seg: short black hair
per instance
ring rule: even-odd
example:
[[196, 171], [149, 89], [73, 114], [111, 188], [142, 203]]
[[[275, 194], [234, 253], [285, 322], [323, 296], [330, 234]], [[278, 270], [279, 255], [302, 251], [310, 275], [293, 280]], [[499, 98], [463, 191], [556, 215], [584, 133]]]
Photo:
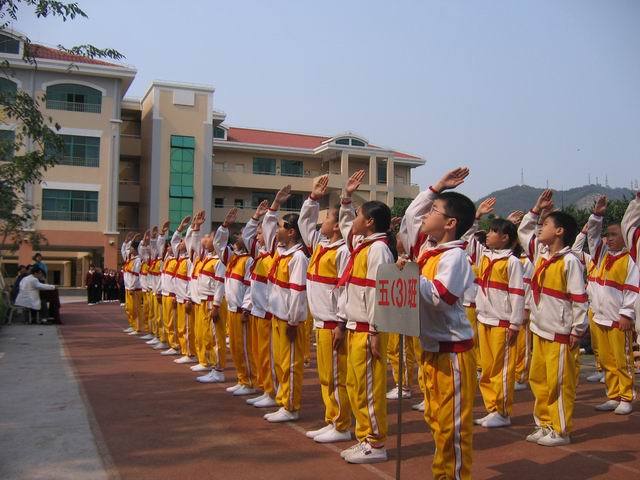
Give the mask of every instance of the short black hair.
[[547, 218], [553, 221], [556, 228], [563, 228], [564, 232], [562, 240], [565, 247], [573, 244], [579, 231], [577, 222], [573, 216], [565, 212], [559, 211], [554, 211], [548, 214]]
[[299, 240], [302, 238], [299, 227], [298, 223], [299, 219], [299, 215], [295, 213], [290, 213], [283, 216], [282, 218], [285, 228], [290, 229], [294, 229], [296, 233], [296, 239]]
[[443, 200], [445, 213], [448, 217], [457, 219], [455, 235], [455, 239], [460, 239], [471, 227], [473, 224], [475, 219], [476, 209], [475, 204], [466, 196], [457, 192], [446, 192], [438, 194], [437, 199]]
[[33, 266], [31, 269], [30, 273], [33, 275], [39, 273], [39, 272], [44, 273], [42, 269], [41, 268], [37, 266]]
[[496, 232], [500, 234], [504, 234], [508, 235], [509, 242], [508, 244], [508, 248], [513, 248], [514, 244], [516, 244], [518, 239], [517, 233], [517, 229], [514, 223], [502, 218], [494, 218], [491, 222], [489, 230]]
[[41, 253], [38, 252], [37, 254], [36, 252], [32, 258], [35, 262], [37, 257], [39, 256], [41, 259], [42, 257]]

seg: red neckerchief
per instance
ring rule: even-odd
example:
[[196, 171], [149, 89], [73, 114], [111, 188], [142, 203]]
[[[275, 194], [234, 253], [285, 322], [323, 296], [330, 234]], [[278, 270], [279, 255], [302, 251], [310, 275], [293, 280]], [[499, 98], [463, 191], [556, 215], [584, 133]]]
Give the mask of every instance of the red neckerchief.
[[417, 262], [421, 271], [424, 267], [429, 259], [440, 254], [452, 249], [459, 248], [463, 248], [463, 245], [457, 245], [448, 247], [440, 248], [433, 248], [425, 250], [419, 258]]
[[541, 285], [545, 272], [549, 266], [556, 262], [564, 257], [568, 252], [554, 256], [548, 259], [545, 259], [535, 272], [531, 280], [531, 288], [535, 304], [538, 304], [540, 299], [540, 295], [542, 291], [542, 287]]
[[330, 251], [335, 250], [342, 246], [344, 244], [342, 243], [335, 245], [326, 247], [321, 245], [318, 246], [319, 250], [312, 264], [309, 264], [308, 271], [315, 269], [315, 274], [318, 274], [319, 265], [320, 261], [325, 254]]
[[388, 245], [388, 241], [386, 237], [383, 237], [370, 240], [365, 240], [352, 251], [348, 262], [342, 275], [337, 283], [336, 288], [339, 288], [343, 286], [351, 279], [354, 265], [356, 257], [360, 251], [378, 241], [383, 242]]
[[273, 283], [276, 278], [276, 273], [279, 267], [280, 262], [291, 257], [297, 251], [302, 249], [304, 247], [300, 244], [298, 244], [296, 249], [290, 253], [286, 255], [282, 255], [278, 254], [274, 259], [274, 263], [271, 268], [268, 275], [268, 279]]
[[495, 264], [500, 261], [506, 260], [508, 261], [509, 256], [504, 256], [506, 257], [502, 257], [490, 260], [489, 264], [486, 269], [481, 280], [481, 285], [482, 291], [486, 293], [486, 288], [488, 287], [490, 275]]
[[261, 254], [257, 257], [253, 263], [250, 268], [250, 274], [253, 275], [255, 269], [260, 261], [270, 256], [272, 254], [268, 251]]
[[226, 267], [225, 277], [229, 278], [232, 273], [233, 269], [240, 259], [241, 258], [246, 257], [250, 254], [246, 253], [236, 254], [234, 253]]
[[625, 250], [615, 255], [613, 255], [610, 253], [607, 254], [605, 262], [605, 271], [609, 271], [613, 266], [614, 263], [621, 258], [625, 256], [628, 252]]

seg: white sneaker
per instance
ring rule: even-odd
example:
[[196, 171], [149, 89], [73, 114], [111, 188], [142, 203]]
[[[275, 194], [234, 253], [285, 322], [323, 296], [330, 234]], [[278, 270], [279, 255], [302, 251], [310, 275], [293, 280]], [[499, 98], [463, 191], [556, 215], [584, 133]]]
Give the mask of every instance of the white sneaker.
[[614, 413], [617, 415], [626, 415], [630, 414], [633, 410], [632, 403], [628, 401], [620, 401], [619, 405], [615, 408]]
[[226, 388], [226, 391], [230, 393], [232, 393], [241, 388], [242, 388], [242, 385], [239, 383], [236, 384], [230, 387]]
[[224, 376], [222, 380], [221, 381], [219, 377], [220, 376], [216, 375], [222, 372], [216, 372], [215, 370], [211, 370], [208, 374], [201, 376], [197, 377], [195, 381], [202, 383], [220, 383], [224, 380]]
[[253, 404], [254, 407], [259, 408], [270, 408], [276, 406], [277, 404], [274, 398], [273, 398], [267, 394], [265, 394], [265, 398], [262, 399]]
[[163, 350], [168, 348], [169, 346], [166, 344], [162, 342], [159, 342], [153, 346], [153, 349], [156, 350]]
[[122, 330], [123, 333], [129, 333], [133, 331], [133, 328], [132, 327], [128, 327], [128, 328]]
[[370, 446], [368, 442], [362, 442], [359, 448], [348, 455], [345, 459], [348, 463], [359, 464], [366, 464], [383, 462], [387, 460], [387, 453], [385, 448], [374, 448]]
[[141, 334], [143, 332], [140, 332], [136, 330], [133, 330], [129, 332], [128, 335], [133, 336]]
[[307, 431], [305, 434], [306, 437], [312, 439], [319, 435], [323, 434], [333, 429], [335, 429], [334, 428], [333, 424], [328, 424], [323, 427], [319, 429], [310, 431]]
[[223, 371], [219, 371], [214, 369], [215, 370], [212, 370], [213, 373], [217, 383], [222, 383], [226, 382], [225, 376]]
[[425, 410], [425, 402], [423, 399], [423, 401], [419, 403], [412, 406], [412, 409], [417, 411], [424, 412]]
[[234, 390], [232, 394], [235, 396], [240, 396], [251, 395], [256, 394], [258, 390], [254, 388], [252, 388], [248, 386], [242, 385], [241, 388]]
[[552, 447], [557, 446], [566, 445], [570, 443], [570, 439], [568, 435], [566, 436], [562, 436], [554, 431], [552, 430], [551, 432], [539, 439], [538, 438], [537, 444], [539, 445]]
[[527, 389], [528, 388], [528, 384], [526, 383], [515, 382], [514, 389], [516, 391], [522, 391]]
[[178, 355], [179, 353], [178, 351], [173, 348], [169, 348], [169, 349], [162, 352], [161, 351], [161, 355], [165, 356], [174, 355]]
[[536, 429], [530, 434], [526, 437], [526, 441], [534, 443], [536, 443], [542, 438], [547, 435], [551, 432], [551, 429], [547, 427], [536, 427]]
[[174, 359], [174, 363], [181, 364], [195, 363], [196, 361], [194, 357], [191, 357], [187, 355], [185, 355], [181, 357], [175, 360]]
[[[390, 400], [397, 400], [399, 397], [399, 389], [400, 388], [396, 387], [392, 389], [386, 394], [386, 398]], [[411, 398], [411, 391], [404, 388], [402, 390], [402, 398], [405, 399]]]
[[332, 429], [314, 437], [313, 440], [319, 443], [331, 443], [351, 440], [351, 432], [347, 430], [348, 431], [341, 432], [333, 427]]
[[257, 402], [263, 399], [264, 399], [265, 395], [267, 395], [268, 394], [264, 393], [260, 395], [259, 396], [246, 399], [246, 403], [249, 405], [253, 405]]
[[360, 448], [360, 443], [356, 443], [350, 447], [341, 451], [340, 456], [344, 459], [352, 453], [356, 451], [356, 450]]
[[291, 412], [283, 408], [276, 413], [268, 417], [267, 420], [272, 423], [279, 423], [284, 422], [295, 421], [299, 419], [299, 412]]
[[155, 345], [161, 341], [155, 337], [152, 338], [152, 339], [145, 342], [146, 344], [151, 345]]
[[486, 428], [498, 428], [507, 426], [511, 426], [510, 417], [506, 416], [507, 417], [503, 416], [497, 412], [494, 412], [489, 415], [481, 425]]
[[472, 420], [475, 425], [482, 425], [482, 423], [488, 419], [491, 414], [489, 413], [483, 417], [476, 419]]
[[600, 382], [604, 377], [604, 373], [601, 371], [595, 371], [594, 373], [586, 377], [587, 382], [594, 383]]
[[120, 306], [123, 307], [125, 306], [125, 303], [120, 303]]
[[285, 410], [284, 407], [280, 407], [279, 410], [278, 410], [274, 412], [270, 412], [263, 415], [263, 418], [268, 420], [270, 417], [280, 413], [281, 411]]
[[150, 340], [154, 338], [154, 336], [153, 335], [149, 333], [150, 334], [143, 335], [145, 336], [140, 337], [140, 339], [145, 340]]
[[599, 381], [599, 383], [604, 384], [605, 384], [605, 377], [603, 374]]
[[190, 369], [195, 372], [203, 372], [207, 371], [207, 372], [211, 370], [211, 368], [203, 364], [199, 364], [198, 362], [198, 364], [191, 366]]
[[596, 406], [594, 410], [601, 411], [614, 411], [618, 407], [620, 403], [619, 401], [610, 399], [603, 403]]

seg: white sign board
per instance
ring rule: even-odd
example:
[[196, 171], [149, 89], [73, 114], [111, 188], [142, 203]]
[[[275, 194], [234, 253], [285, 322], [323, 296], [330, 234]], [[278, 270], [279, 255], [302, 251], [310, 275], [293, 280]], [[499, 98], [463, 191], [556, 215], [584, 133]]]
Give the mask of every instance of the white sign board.
[[412, 336], [420, 336], [419, 299], [419, 271], [417, 263], [409, 262], [401, 270], [394, 264], [383, 264], [378, 267], [376, 278], [376, 301], [374, 305], [374, 325], [377, 330], [382, 332], [397, 333]]

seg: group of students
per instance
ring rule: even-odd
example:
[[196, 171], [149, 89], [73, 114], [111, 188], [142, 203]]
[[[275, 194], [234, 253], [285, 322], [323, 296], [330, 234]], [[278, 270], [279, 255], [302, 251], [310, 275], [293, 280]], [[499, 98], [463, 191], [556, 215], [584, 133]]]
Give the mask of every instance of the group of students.
[[[366, 172], [357, 170], [347, 181], [340, 204], [329, 207], [319, 226], [320, 202], [327, 192], [328, 175], [317, 178], [299, 213], [280, 214], [280, 208], [291, 195], [290, 185], [278, 191], [272, 203], [262, 202], [240, 233], [230, 234], [238, 213], [233, 208], [214, 234], [201, 235], [204, 212], [185, 218], [167, 242], [169, 222], [142, 235], [128, 235], [122, 247], [129, 335], [139, 335], [164, 355], [180, 355], [174, 362], [189, 364], [201, 383], [224, 383], [227, 338], [238, 381], [226, 390], [234, 396], [255, 395], [246, 401], [257, 408], [280, 407], [263, 418], [274, 423], [298, 420], [300, 414], [304, 364], [309, 354], [309, 336], [315, 330], [318, 376], [325, 410], [323, 427], [305, 434], [320, 443], [350, 440], [353, 417], [357, 443], [340, 453], [349, 464], [386, 461], [387, 399], [410, 395], [410, 391], [396, 388], [386, 393], [388, 360], [397, 383], [399, 361], [407, 365], [405, 385], [412, 385], [418, 364], [418, 381], [424, 401], [419, 404], [436, 445], [432, 469], [434, 478], [470, 478], [473, 423], [489, 428], [509, 426], [514, 390], [530, 385], [535, 398], [534, 413], [536, 428], [526, 440], [550, 447], [569, 443], [578, 372], [579, 341], [590, 323], [598, 361], [605, 373], [608, 400], [597, 409], [629, 414], [633, 397], [632, 335], [639, 281], [635, 262], [640, 241], [640, 197], [632, 201], [621, 225], [608, 225], [606, 240], [602, 240], [602, 221], [607, 199], [600, 199], [588, 224], [579, 237], [575, 218], [554, 209], [550, 190], [544, 192], [529, 213], [515, 212], [505, 219], [494, 218], [485, 237], [479, 230], [478, 219], [494, 210], [495, 199], [488, 199], [477, 208], [469, 198], [452, 190], [464, 182], [470, 171], [457, 167], [411, 201], [402, 219], [392, 219], [390, 207], [379, 201], [367, 201], [355, 209], [351, 198], [362, 182]], [[378, 265], [396, 263], [400, 269], [411, 260], [419, 265], [421, 337], [408, 339], [405, 355], [400, 359], [397, 335], [379, 332], [373, 322]], [[488, 415], [474, 421], [471, 411], [478, 382]], [[591, 255], [581, 251], [586, 239]]]
[[120, 288], [124, 289], [122, 272], [118, 273], [115, 270], [109, 269], [104, 270], [91, 264], [85, 276], [85, 286], [87, 290], [87, 301], [88, 305], [95, 305], [104, 302], [118, 302], [120, 299]]

